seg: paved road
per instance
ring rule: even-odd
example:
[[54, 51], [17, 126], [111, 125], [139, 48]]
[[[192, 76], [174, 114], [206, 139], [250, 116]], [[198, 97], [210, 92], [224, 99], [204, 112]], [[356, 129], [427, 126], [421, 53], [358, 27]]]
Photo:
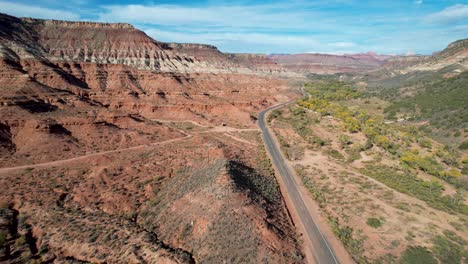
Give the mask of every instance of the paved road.
[[259, 126], [262, 132], [262, 137], [265, 144], [266, 148], [272, 159], [272, 162], [280, 176], [285, 186], [287, 194], [296, 210], [300, 220], [305, 228], [305, 239], [309, 240], [310, 244], [313, 248], [314, 259], [316, 263], [322, 264], [333, 263], [339, 263], [333, 251], [315, 223], [302, 198], [299, 187], [290, 168], [286, 164], [285, 159], [281, 152], [280, 147], [278, 146], [266, 124], [266, 119], [265, 117], [268, 112], [282, 107], [293, 102], [291, 101], [275, 106], [274, 106], [260, 112], [258, 120]]

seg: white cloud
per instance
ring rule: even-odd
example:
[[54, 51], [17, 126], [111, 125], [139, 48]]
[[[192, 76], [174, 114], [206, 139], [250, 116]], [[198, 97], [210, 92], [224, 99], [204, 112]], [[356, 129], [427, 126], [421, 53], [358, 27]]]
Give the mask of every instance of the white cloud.
[[340, 55], [353, 54], [360, 53], [354, 50], [332, 50], [334, 51], [326, 50], [319, 50], [317, 51], [313, 51], [307, 52], [306, 53], [314, 54], [318, 53], [321, 54], [336, 55]]
[[422, 0], [417, 0], [413, 2], [418, 5], [424, 4], [422, 3], [425, 1]]
[[238, 50], [237, 52], [272, 53], [288, 52], [292, 47], [297, 50], [309, 51], [305, 53], [322, 53], [339, 55], [357, 53], [362, 52], [357, 44], [352, 42], [345, 42], [325, 43], [321, 42], [316, 38], [308, 36], [299, 36], [284, 34], [239, 33], [222, 32], [218, 33], [199, 33], [175, 32], [149, 28], [144, 32], [158, 41], [168, 42], [191, 43], [208, 43], [218, 47], [232, 48], [242, 48], [249, 47], [249, 50]]
[[468, 24], [464, 25], [457, 25], [453, 27], [453, 31], [456, 32], [461, 32], [459, 33], [466, 32], [464, 33], [468, 32]]
[[61, 10], [51, 9], [41, 7], [37, 6], [0, 1], [0, 12], [19, 17], [28, 17], [49, 19], [72, 20], [77, 20], [81, 17], [78, 14], [71, 12]]
[[[315, 16], [313, 12], [298, 11], [297, 9], [290, 9], [288, 5], [273, 4], [271, 5], [252, 5], [248, 6], [242, 5], [219, 5], [200, 7], [189, 7], [177, 5], [113, 5], [103, 6], [104, 11], [97, 16], [100, 21], [111, 22], [127, 22], [140, 24], [173, 26], [193, 26], [212, 27], [217, 28], [221, 27], [236, 28], [253, 28], [296, 29], [306, 27], [304, 22]], [[319, 16], [317, 12], [315, 15]], [[323, 24], [316, 27], [323, 26]]]
[[343, 48], [355, 47], [356, 45], [355, 43], [351, 42], [337, 42], [333, 43], [330, 43], [329, 46]]
[[281, 43], [286, 46], [291, 45], [296, 45], [300, 47], [310, 47], [321, 46], [322, 44], [313, 38], [300, 36], [270, 34], [252, 33], [232, 33], [228, 32], [222, 33], [183, 33], [161, 30], [152, 28], [152, 29], [145, 30], [145, 33], [157, 40], [163, 41], [180, 42], [184, 43], [185, 42], [199, 43], [224, 44], [228, 42], [267, 45]]
[[455, 4], [457, 5], [450, 6], [439, 12], [431, 14], [430, 15], [426, 17], [426, 20], [430, 22], [441, 23], [446, 23], [455, 22], [463, 20], [468, 19], [468, 5], [462, 4]]

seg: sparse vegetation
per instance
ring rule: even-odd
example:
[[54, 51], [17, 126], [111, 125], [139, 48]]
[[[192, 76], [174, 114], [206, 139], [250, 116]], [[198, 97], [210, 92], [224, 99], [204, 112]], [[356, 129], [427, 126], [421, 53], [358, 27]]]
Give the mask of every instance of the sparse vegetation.
[[441, 263], [461, 263], [463, 259], [468, 260], [468, 251], [464, 250], [463, 245], [464, 247], [466, 243], [462, 238], [457, 236], [452, 232], [446, 231], [444, 236], [441, 235], [437, 236], [433, 239], [434, 247], [434, 253]]
[[468, 214], [468, 206], [462, 203], [462, 198], [456, 195], [452, 196], [442, 196], [443, 186], [436, 181], [425, 181], [420, 179], [415, 175], [408, 173], [401, 172], [393, 168], [385, 166], [380, 166], [370, 165], [361, 171], [366, 175], [376, 179], [390, 187], [399, 191], [416, 197], [424, 201], [429, 205], [437, 209], [451, 212], [452, 211], [456, 211], [464, 214]]
[[340, 152], [334, 149], [328, 149], [323, 152], [325, 153], [332, 158], [338, 160], [344, 160], [345, 158]]
[[468, 141], [463, 141], [459, 146], [458, 148], [461, 150], [468, 150]]
[[5, 242], [7, 241], [7, 237], [8, 233], [4, 231], [0, 230], [0, 248], [4, 246]]
[[355, 238], [353, 234], [354, 234], [354, 229], [349, 226], [341, 226], [339, 220], [333, 217], [329, 217], [329, 222], [331, 225], [332, 229], [335, 234], [343, 243], [347, 249], [358, 263], [367, 263], [370, 261], [362, 254], [364, 253], [363, 244], [363, 240]]
[[377, 218], [368, 218], [367, 220], [367, 224], [372, 227], [374, 228], [378, 228], [382, 226], [382, 224], [383, 224], [381, 220]]
[[323, 193], [323, 189], [319, 188], [317, 184], [315, 184], [311, 178], [307, 176], [304, 168], [300, 166], [296, 166], [296, 170], [299, 176], [300, 176], [305, 187], [309, 190], [313, 197], [315, 201], [317, 201], [320, 207], [324, 207], [327, 205], [325, 204], [326, 200], [325, 197]]
[[25, 235], [22, 235], [16, 239], [15, 242], [15, 246], [19, 247], [20, 246], [25, 245], [27, 243], [27, 239]]
[[438, 263], [431, 252], [427, 249], [423, 247], [417, 246], [412, 246], [410, 247], [409, 247], [404, 251], [400, 261], [401, 264], [436, 264]]
[[[442, 135], [447, 132], [457, 131], [453, 135], [444, 141], [453, 139], [461, 135], [460, 129], [466, 128], [468, 112], [466, 107], [468, 104], [468, 73], [466, 71], [454, 77], [448, 78], [431, 76], [424, 79], [424, 81], [416, 84], [419, 88], [417, 93], [413, 96], [393, 99], [392, 104], [385, 109], [386, 116], [402, 115], [406, 116], [415, 121], [424, 120], [429, 120], [431, 129], [425, 131], [439, 139], [443, 139]], [[404, 86], [409, 84], [404, 83], [399, 86]]]

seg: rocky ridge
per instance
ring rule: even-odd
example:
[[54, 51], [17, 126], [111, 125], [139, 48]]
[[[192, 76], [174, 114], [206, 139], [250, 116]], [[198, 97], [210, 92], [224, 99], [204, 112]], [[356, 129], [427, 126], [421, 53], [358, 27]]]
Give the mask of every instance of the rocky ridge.
[[468, 39], [461, 39], [450, 44], [443, 50], [430, 55], [397, 56], [387, 59], [380, 69], [376, 69], [376, 71], [384, 69], [393, 72], [393, 74], [406, 74], [414, 72], [437, 71], [450, 67], [454, 70], [460, 72], [468, 69]]
[[[118, 23], [114, 24], [89, 22], [78, 22], [24, 18], [16, 18], [2, 14], [0, 18], [4, 32], [9, 34], [1, 35], [2, 43], [0, 50], [0, 57], [28, 59], [26, 58], [44, 58], [54, 63], [64, 62], [71, 63], [117, 64], [130, 66], [137, 69], [164, 72], [192, 73], [196, 72], [215, 73], [266, 74], [285, 72], [273, 63], [269, 63], [274, 70], [252, 67], [253, 59], [249, 62], [232, 60], [230, 55], [223, 54], [214, 46], [199, 44], [162, 43], [152, 39], [143, 32], [128, 24]], [[19, 37], [11, 39], [10, 37], [15, 35]], [[18, 43], [19, 38], [23, 38]]]
[[306, 53], [302, 54], [287, 54], [271, 55], [268, 57], [283, 67], [291, 71], [307, 74], [307, 73], [326, 74], [353, 72], [365, 72], [380, 66], [384, 64], [384, 60], [388, 58], [388, 56], [382, 56], [371, 53], [361, 54], [353, 54], [337, 55], [313, 53]]

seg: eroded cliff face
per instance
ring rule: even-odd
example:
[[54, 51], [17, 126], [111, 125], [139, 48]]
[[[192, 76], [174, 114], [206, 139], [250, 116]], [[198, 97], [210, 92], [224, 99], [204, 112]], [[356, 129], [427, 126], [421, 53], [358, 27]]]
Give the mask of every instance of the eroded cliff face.
[[[2, 15], [0, 19], [0, 62], [3, 68], [1, 82], [10, 84], [11, 88], [3, 94], [5, 102], [9, 101], [13, 95], [35, 85], [41, 88], [36, 93], [42, 89], [69, 92], [96, 102], [110, 109], [120, 108], [137, 113], [151, 111], [147, 109], [162, 109], [168, 106], [193, 112], [210, 110], [215, 105], [247, 106], [251, 112], [256, 107], [270, 104], [275, 101], [285, 99], [278, 91], [287, 89], [287, 85], [271, 76], [282, 72], [282, 68], [261, 55], [223, 54], [213, 46], [197, 44], [172, 44], [157, 42], [144, 33], [127, 24], [105, 24], [86, 22], [69, 22], [49, 20], [23, 19]], [[248, 123], [244, 126], [253, 125]]]
[[[15, 35], [19, 37], [14, 40], [5, 35], [1, 51], [3, 57], [18, 57], [23, 59], [43, 57], [52, 62], [111, 64], [126, 65], [137, 69], [161, 72], [194, 73], [194, 72], [256, 74], [269, 75], [282, 72], [279, 66], [270, 61], [267, 68], [262, 60], [263, 67], [255, 67], [256, 56], [266, 58], [261, 55], [250, 55], [251, 60], [238, 60], [227, 54], [223, 54], [214, 46], [199, 44], [162, 43], [154, 40], [141, 31], [128, 24], [115, 24], [84, 22], [74, 22], [25, 18], [19, 19], [2, 15], [4, 27], [6, 35]], [[20, 42], [16, 42], [20, 38], [24, 38]]]

